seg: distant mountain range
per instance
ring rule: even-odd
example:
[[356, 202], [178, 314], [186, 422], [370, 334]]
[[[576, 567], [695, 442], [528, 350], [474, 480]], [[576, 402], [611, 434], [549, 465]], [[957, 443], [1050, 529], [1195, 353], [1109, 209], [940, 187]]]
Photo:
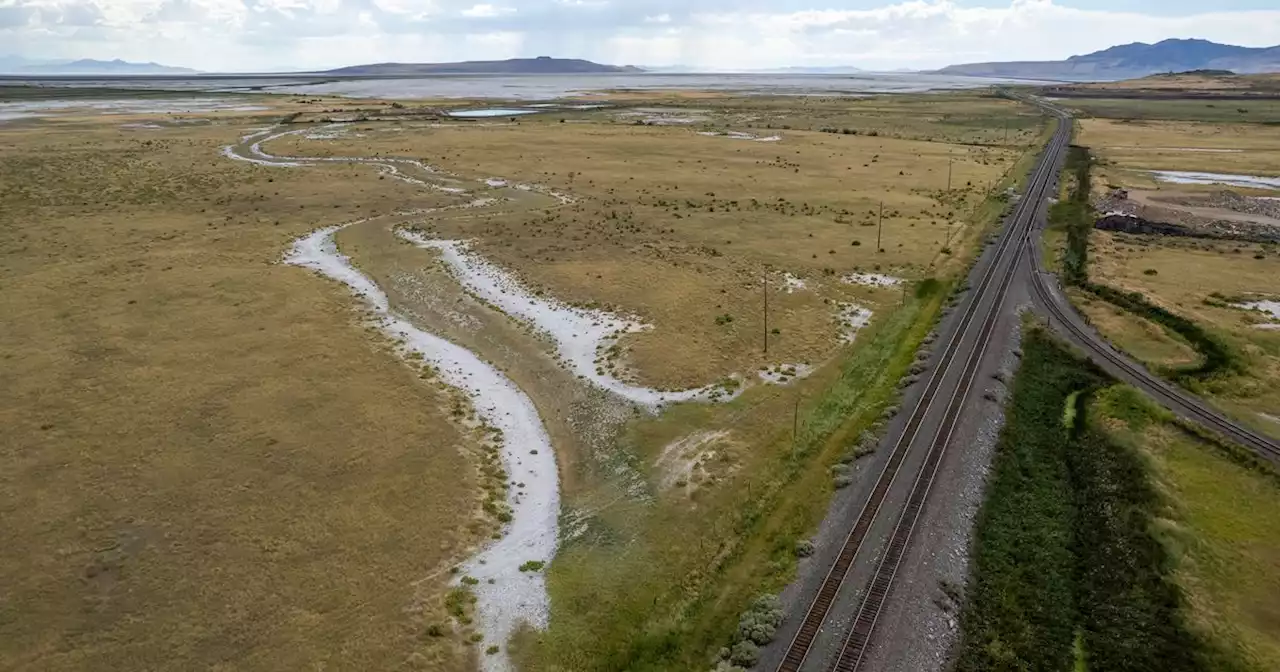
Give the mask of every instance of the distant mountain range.
[[1253, 48], [1221, 44], [1199, 39], [1170, 39], [1153, 44], [1135, 43], [1113, 47], [1089, 54], [1073, 56], [1063, 61], [1032, 61], [954, 65], [938, 70], [937, 74], [1075, 81], [1098, 81], [1137, 78], [1155, 74], [1196, 70], [1226, 70], [1241, 74], [1280, 72], [1280, 47]]
[[17, 57], [0, 57], [0, 73], [26, 75], [149, 75], [172, 74], [195, 74], [197, 70], [161, 65], [153, 62], [143, 63], [128, 62], [118, 59], [107, 61], [84, 59], [72, 61], [35, 61]]
[[564, 59], [545, 57], [521, 58], [496, 61], [471, 61], [448, 63], [386, 63], [351, 66], [325, 71], [321, 74], [347, 76], [380, 75], [472, 74], [595, 74], [644, 72], [633, 66], [621, 66], [605, 65], [579, 59]]

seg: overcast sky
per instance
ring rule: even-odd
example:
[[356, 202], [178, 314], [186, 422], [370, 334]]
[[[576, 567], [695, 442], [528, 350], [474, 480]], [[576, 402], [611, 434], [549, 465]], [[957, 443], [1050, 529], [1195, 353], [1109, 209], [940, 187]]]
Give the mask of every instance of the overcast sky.
[[191, 67], [208, 71], [249, 71], [280, 67], [317, 68], [386, 61], [428, 62], [546, 55], [583, 58], [614, 64], [659, 65], [677, 64], [722, 69], [807, 65], [850, 65], [868, 69], [929, 68], [961, 62], [1060, 58], [1133, 41], [1152, 42], [1171, 37], [1196, 37], [1249, 46], [1280, 45], [1280, 0], [905, 0], [352, 0], [0, 0], [0, 54], [44, 59], [117, 58]]

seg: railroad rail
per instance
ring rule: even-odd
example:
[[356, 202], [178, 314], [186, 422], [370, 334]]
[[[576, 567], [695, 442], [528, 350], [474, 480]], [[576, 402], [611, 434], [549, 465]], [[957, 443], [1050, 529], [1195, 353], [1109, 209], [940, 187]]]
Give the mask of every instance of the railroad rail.
[[[905, 555], [945, 452], [955, 432], [1004, 305], [1004, 298], [1016, 275], [1017, 260], [1007, 268], [995, 298], [989, 309], [974, 347], [971, 351], [943, 419], [934, 435], [928, 454], [890, 538], [889, 543], [866, 589], [849, 633], [833, 668], [840, 672], [854, 672], [860, 667], [879, 616], [887, 600], [899, 567]], [[1016, 249], [1019, 253], [1028, 247], [1035, 220], [1070, 137], [1069, 116], [1058, 114], [1059, 128], [1043, 156], [1041, 168], [1049, 170], [1048, 174], [1037, 171], [1024, 196], [1026, 220], [1014, 220], [1010, 228], [1021, 229]]]
[[1267, 459], [1280, 462], [1280, 442], [1258, 433], [1227, 418], [1201, 399], [1163, 380], [1112, 347], [1095, 331], [1086, 325], [1075, 310], [1064, 305], [1062, 294], [1049, 278], [1053, 275], [1043, 268], [1043, 261], [1032, 246], [1027, 246], [1031, 259], [1034, 291], [1041, 305], [1051, 313], [1052, 321], [1076, 343], [1084, 347], [1089, 355], [1099, 364], [1119, 371], [1126, 381], [1142, 390], [1167, 409], [1211, 431], [1216, 432]]
[[1001, 308], [1003, 297], [1013, 279], [1020, 251], [1024, 245], [1048, 184], [1056, 173], [1059, 158], [1070, 137], [1070, 127], [1063, 118], [1035, 168], [1025, 193], [1004, 231], [990, 264], [985, 268], [976, 291], [970, 296], [959, 322], [891, 452], [840, 551], [826, 576], [778, 667], [778, 672], [799, 672], [832, 607], [900, 471], [903, 462], [943, 386], [944, 381], [969, 337], [976, 314], [993, 288], [996, 294], [981, 322], [977, 338], [973, 340], [956, 387], [951, 391], [943, 423], [938, 427], [928, 456], [921, 468], [886, 553], [867, 592], [839, 660], [844, 661], [846, 652], [853, 656], [855, 670], [890, 587], [900, 559], [921, 510], [946, 445], [951, 436]]

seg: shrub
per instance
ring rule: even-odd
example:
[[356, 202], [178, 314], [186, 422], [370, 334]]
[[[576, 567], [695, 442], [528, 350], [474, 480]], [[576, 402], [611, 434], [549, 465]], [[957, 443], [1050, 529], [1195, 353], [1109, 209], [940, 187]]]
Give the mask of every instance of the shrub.
[[744, 667], [752, 667], [759, 661], [759, 647], [751, 641], [741, 641], [734, 645], [731, 650], [730, 663]]
[[545, 565], [544, 561], [531, 560], [523, 563], [519, 566], [519, 571], [524, 572], [536, 572], [542, 570]]
[[815, 549], [814, 544], [811, 540], [805, 539], [797, 541], [795, 549], [795, 553], [797, 557], [804, 558], [811, 557]]

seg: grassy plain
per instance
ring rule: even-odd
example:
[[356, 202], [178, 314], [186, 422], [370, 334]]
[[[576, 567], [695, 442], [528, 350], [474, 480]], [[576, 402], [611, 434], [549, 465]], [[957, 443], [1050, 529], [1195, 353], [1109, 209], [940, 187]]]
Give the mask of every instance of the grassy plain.
[[[580, 202], [533, 216], [520, 207], [468, 218], [430, 218], [426, 223], [437, 235], [474, 239], [480, 251], [515, 271], [530, 284], [576, 304], [605, 304], [642, 317], [656, 328], [630, 339], [628, 358], [641, 382], [661, 388], [688, 388], [779, 363], [821, 363], [840, 345], [840, 332], [833, 320], [832, 301], [854, 301], [877, 309], [901, 302], [901, 290], [858, 287], [840, 281], [854, 271], [881, 272], [917, 280], [952, 262], [944, 248], [973, 234], [964, 226], [1020, 153], [1012, 148], [782, 129], [829, 123], [856, 126], [863, 118], [862, 101], [847, 109], [837, 105], [763, 99], [674, 114], [705, 119], [690, 126], [638, 126], [617, 110], [579, 113], [572, 118], [589, 123], [561, 124], [559, 114], [499, 124], [406, 124], [389, 134], [372, 124], [357, 124], [349, 137], [318, 141], [295, 135], [269, 145], [276, 153], [325, 156], [394, 155], [418, 157], [452, 173], [478, 180], [491, 177], [545, 185], [580, 197]], [[940, 131], [979, 143], [986, 130], [934, 121], [942, 104], [928, 101], [910, 118], [905, 104], [882, 103], [866, 112], [872, 120], [892, 109], [904, 134], [924, 134], [933, 122]], [[1013, 103], [994, 99], [961, 100], [957, 106], [975, 117], [982, 108], [995, 120], [1006, 113], [1015, 125], [1025, 123]], [[761, 277], [771, 277], [770, 354], [760, 353], [764, 332]], [[781, 135], [780, 142], [764, 142], [697, 135], [719, 129]], [[788, 273], [807, 284], [802, 290], [789, 291], [782, 277]], [[761, 118], [776, 121], [775, 130], [759, 129]], [[547, 161], [547, 147], [555, 147], [556, 161]]]
[[1174, 170], [1269, 176], [1278, 174], [1274, 155], [1280, 148], [1280, 126], [1234, 123], [1200, 123], [1173, 121], [1126, 122], [1107, 119], [1080, 119], [1077, 140], [1099, 158], [1095, 177], [1103, 183], [1139, 188], [1191, 191], [1221, 190], [1221, 186], [1174, 185], [1155, 181], [1145, 170]]
[[1271, 93], [1280, 92], [1280, 75], [1274, 73], [1246, 75], [1224, 74], [1201, 71], [1195, 72], [1160, 74], [1134, 79], [1115, 81], [1074, 84], [1054, 88], [1085, 92], [1106, 91], [1136, 93], [1143, 92], [1150, 93], [1154, 92], [1171, 94], [1204, 93], [1228, 95], [1237, 95], [1243, 93]]
[[[1235, 373], [1206, 382], [1200, 391], [1209, 394], [1214, 402], [1262, 431], [1273, 433], [1279, 428], [1267, 419], [1280, 409], [1280, 333], [1256, 328], [1258, 316], [1233, 307], [1214, 297], [1270, 296], [1280, 261], [1272, 245], [1145, 236], [1095, 231], [1089, 234], [1088, 275], [1091, 280], [1129, 292], [1139, 292], [1155, 304], [1193, 321], [1224, 341], [1243, 360]], [[1080, 121], [1078, 138], [1098, 158], [1093, 174], [1095, 194], [1113, 185], [1180, 194], [1222, 190], [1221, 186], [1170, 185], [1153, 181], [1144, 171], [1154, 169], [1274, 175], [1275, 166], [1266, 159], [1280, 146], [1280, 130], [1270, 126], [1156, 121], [1128, 124], [1108, 120], [1088, 119]], [[1179, 337], [1135, 314], [1122, 318], [1089, 303], [1078, 303], [1105, 335], [1158, 369], [1186, 356], [1180, 351]], [[1191, 152], [1157, 148], [1209, 148], [1239, 150], [1230, 152]]]
[[[288, 111], [377, 108], [380, 104], [285, 99], [271, 115], [210, 114], [208, 123], [125, 130], [148, 116], [67, 116], [0, 127], [4, 310], [14, 326], [3, 333], [3, 458], [18, 466], [0, 477], [9, 550], [0, 552], [0, 572], [12, 596], [0, 605], [0, 662], [19, 669], [67, 669], [93, 662], [111, 667], [262, 669], [463, 669], [470, 655], [443, 614], [446, 570], [491, 529], [479, 509], [475, 437], [450, 419], [451, 395], [421, 379], [365, 328], [344, 289], [277, 262], [292, 239], [317, 227], [456, 201], [343, 162], [297, 169], [262, 168], [222, 157], [219, 148]], [[413, 156], [474, 182], [495, 176], [565, 189], [579, 202], [534, 210], [506, 204], [464, 217], [422, 217], [421, 227], [476, 240], [477, 249], [555, 297], [637, 313], [656, 327], [632, 340], [627, 359], [641, 380], [662, 386], [700, 385], [771, 363], [813, 362], [819, 370], [789, 387], [755, 385], [730, 405], [681, 405], [659, 416], [623, 416], [617, 439], [571, 436], [580, 398], [541, 391], [559, 379], [540, 370], [543, 344], [521, 333], [433, 325], [428, 303], [400, 285], [389, 290], [397, 307], [421, 300], [423, 321], [467, 345], [490, 340], [495, 361], [533, 395], [562, 454], [565, 539], [548, 575], [554, 605], [550, 631], [521, 638], [518, 656], [530, 670], [688, 669], [706, 664], [750, 599], [791, 579], [795, 544], [821, 519], [832, 484], [829, 468], [880, 418], [956, 276], [1005, 204], [995, 196], [1027, 169], [1041, 120], [1008, 100], [961, 94], [862, 100], [698, 99], [707, 119], [691, 127], [637, 125], [614, 110], [547, 115], [510, 125], [361, 121], [348, 136], [323, 141], [291, 136], [266, 148], [280, 154]], [[371, 228], [352, 228], [338, 242], [378, 280], [406, 277], [440, 289], [448, 277], [412, 268], [434, 266], [432, 257]], [[839, 343], [833, 303], [842, 299], [870, 306], [877, 316], [852, 347]], [[944, 280], [928, 292], [842, 284], [840, 275], [858, 270]], [[770, 358], [760, 354], [759, 278], [771, 277]], [[695, 134], [735, 129], [783, 136], [776, 144]], [[671, 444], [707, 434], [717, 437], [681, 454]], [[886, 204], [882, 252], [874, 245], [881, 200]], [[808, 286], [786, 293], [783, 273], [802, 278]], [[672, 478], [672, 463], [697, 465], [688, 478]]]
[[1063, 98], [1061, 103], [1079, 112], [1082, 116], [1133, 121], [1167, 120], [1233, 124], [1240, 123], [1250, 123], [1268, 126], [1280, 123], [1280, 98], [1248, 100], [1155, 99], [1151, 98]]
[[301, 172], [260, 168], [222, 158], [218, 149], [265, 120], [219, 114], [213, 123], [147, 131], [120, 128], [145, 117], [67, 117], [0, 125], [0, 307], [7, 325], [0, 332], [1, 514], [5, 542], [0, 561], [6, 599], [0, 601], [0, 667], [7, 669], [389, 669], [410, 661], [427, 669], [459, 670], [468, 656], [450, 637], [426, 638], [425, 627], [443, 620], [444, 571], [484, 534], [471, 458], [476, 441], [449, 421], [447, 394], [424, 384], [361, 327], [348, 294], [297, 269], [276, 264], [290, 240], [315, 227], [432, 199], [398, 182], [380, 182], [370, 169], [336, 166]]
[[1203, 359], [1185, 340], [1164, 330], [1160, 325], [1124, 310], [1084, 292], [1073, 290], [1070, 297], [1073, 303], [1089, 320], [1092, 325], [1108, 336], [1112, 343], [1144, 362], [1153, 365], [1158, 369], [1171, 369], [1195, 366]]
[[1240, 464], [1217, 445], [1178, 428], [1169, 417], [1131, 389], [1115, 387], [1100, 395], [1096, 408], [1111, 439], [1140, 452], [1164, 505], [1152, 524], [1173, 559], [1171, 574], [1182, 590], [1187, 623], [1198, 636], [1218, 650], [1215, 669], [1272, 670], [1280, 665], [1280, 521], [1271, 513], [1280, 501], [1280, 478], [1273, 469]]

